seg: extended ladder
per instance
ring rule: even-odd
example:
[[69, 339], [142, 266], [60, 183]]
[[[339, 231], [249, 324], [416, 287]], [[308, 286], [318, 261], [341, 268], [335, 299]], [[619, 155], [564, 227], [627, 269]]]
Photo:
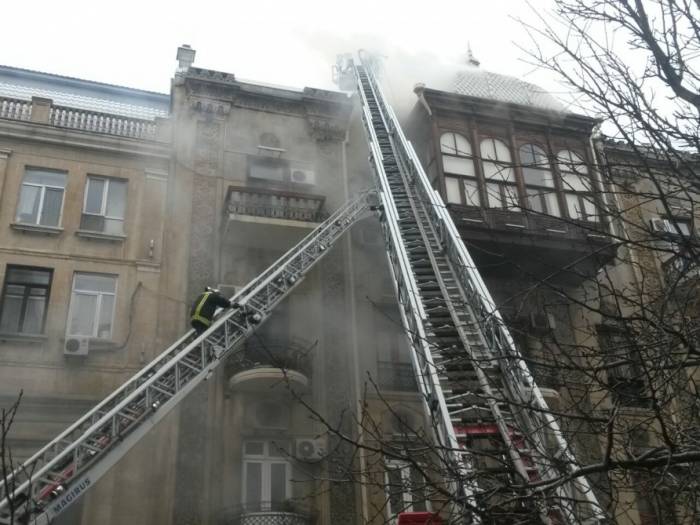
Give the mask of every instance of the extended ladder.
[[438, 445], [446, 460], [445, 482], [452, 485], [458, 516], [466, 522], [511, 523], [535, 520], [548, 524], [600, 523], [605, 517], [586, 478], [576, 475], [577, 463], [499, 314], [438, 193], [433, 190], [410, 143], [406, 140], [392, 108], [387, 104], [372, 71], [360, 62], [350, 64], [363, 107], [362, 117], [369, 140], [373, 166], [383, 208], [382, 225], [403, 322], [413, 347], [412, 358], [417, 380], [433, 422]]
[[341, 208], [236, 295], [234, 299], [241, 307], [224, 312], [205, 333], [198, 337], [191, 330], [104, 400], [8, 476], [5, 483], [0, 485], [0, 523], [47, 524], [80, 497], [144, 435], [193, 389], [208, 377], [224, 358], [236, 351], [259, 324], [265, 321], [274, 307], [282, 301], [329, 249], [368, 209], [368, 193]]

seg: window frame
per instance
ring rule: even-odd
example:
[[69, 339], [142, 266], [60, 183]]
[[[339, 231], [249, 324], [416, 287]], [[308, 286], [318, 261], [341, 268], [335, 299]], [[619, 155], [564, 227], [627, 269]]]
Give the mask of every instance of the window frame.
[[[559, 192], [556, 186], [554, 171], [548, 154], [545, 148], [535, 142], [524, 142], [518, 148], [518, 157], [521, 167], [522, 177], [526, 195], [527, 209], [532, 212], [539, 213], [554, 217], [562, 217], [561, 205], [559, 201]], [[551, 186], [529, 183], [525, 173], [526, 170], [536, 170], [544, 173], [548, 173], [551, 180]], [[533, 208], [531, 202], [532, 197], [528, 191], [532, 189], [537, 190], [542, 190], [535, 196], [539, 201], [539, 208], [546, 211], [538, 211]], [[530, 147], [533, 162], [526, 162], [523, 158], [523, 148]], [[556, 208], [555, 213], [552, 213], [546, 197], [549, 194], [553, 195]], [[541, 155], [540, 155], [546, 162], [546, 164], [537, 163], [537, 149]]]
[[[507, 142], [498, 137], [490, 135], [484, 135], [479, 142], [479, 149], [481, 165], [485, 188], [486, 198], [485, 207], [491, 209], [499, 209], [518, 212], [523, 209], [518, 189], [518, 179], [513, 160], [513, 154]], [[497, 175], [506, 169], [510, 174], [509, 181], [502, 177], [499, 181], [495, 175], [491, 177], [487, 176], [486, 166], [490, 164], [495, 165]], [[498, 191], [497, 195], [500, 202], [500, 206], [492, 206], [490, 201], [494, 193], [492, 193], [492, 186], [496, 186]], [[508, 160], [498, 158], [498, 149], [495, 143], [500, 143], [508, 153]], [[493, 153], [496, 158], [488, 158], [484, 151], [484, 145], [490, 142], [493, 149]], [[515, 197], [514, 204], [510, 204], [513, 195]]]
[[[407, 461], [399, 460], [385, 457], [384, 462], [383, 478], [385, 491], [387, 515], [389, 522], [393, 524], [397, 523], [399, 514], [403, 512], [432, 512], [432, 506], [429, 498], [424, 493], [424, 510], [414, 511], [414, 495], [412, 475], [414, 472], [423, 479], [423, 484], [422, 489], [424, 492], [427, 486], [424, 476], [414, 465]], [[401, 499], [401, 509], [392, 509], [392, 496], [399, 493], [391, 491], [392, 484], [389, 478], [389, 470], [398, 471], [401, 479], [402, 489], [400, 493]]]
[[[475, 158], [471, 142], [467, 137], [456, 131], [445, 131], [440, 134], [439, 141], [442, 167], [443, 175], [445, 179], [445, 200], [447, 204], [455, 204], [467, 206], [478, 207], [482, 206], [481, 201], [480, 186], [477, 175]], [[471, 164], [472, 175], [451, 172], [445, 169], [445, 156], [469, 161]], [[459, 202], [455, 202], [449, 199], [450, 192], [448, 190], [448, 179], [456, 181], [459, 195]], [[446, 136], [452, 138], [454, 153], [443, 150], [443, 141]], [[469, 147], [469, 152], [460, 153], [457, 146], [457, 137], [461, 138]], [[472, 184], [475, 190], [468, 194], [465, 186], [466, 182]]]
[[[87, 215], [95, 217], [101, 217], [110, 220], [121, 220], [122, 228], [121, 236], [125, 231], [125, 226], [127, 213], [128, 195], [128, 180], [119, 178], [96, 175], [88, 175], [86, 179], [84, 194], [83, 199], [82, 215]], [[109, 194], [109, 190], [114, 182], [121, 183], [125, 185], [124, 208], [124, 217], [119, 217], [107, 215], [107, 205]], [[97, 181], [102, 181], [105, 183], [102, 191], [100, 207], [100, 213], [94, 213], [86, 211], [90, 184], [92, 180]], [[81, 229], [87, 231], [106, 234], [105, 229], [99, 230], [90, 229], [83, 227], [81, 215]]]
[[[50, 294], [53, 281], [54, 269], [50, 268], [31, 266], [7, 264], [3, 282], [2, 295], [0, 298], [0, 322], [2, 319], [5, 307], [5, 300], [8, 285], [23, 286], [27, 288], [23, 294], [20, 316], [18, 320], [20, 327], [24, 324], [27, 306], [31, 288], [37, 288], [46, 289], [45, 301], [41, 324], [41, 330], [38, 332], [26, 332], [22, 331], [4, 332], [13, 334], [33, 336], [45, 334], [46, 323], [50, 301]], [[8, 276], [12, 269], [19, 269], [35, 271], [42, 271], [48, 273], [49, 279], [48, 285], [43, 285], [32, 283], [8, 282]]]
[[[583, 155], [576, 151], [568, 148], [563, 148], [556, 152], [557, 167], [561, 181], [565, 207], [567, 217], [572, 220], [599, 223], [601, 220], [601, 211], [594, 196], [594, 190], [593, 181], [590, 168]], [[566, 175], [572, 175], [577, 177], [581, 180], [585, 180], [590, 188], [582, 190], [567, 188], [566, 181]], [[579, 208], [579, 216], [573, 216], [570, 211], [569, 202], [569, 196], [573, 196], [577, 201]], [[590, 215], [586, 206], [586, 202], [594, 207], [595, 215]], [[578, 165], [585, 167], [585, 173], [578, 173], [573, 166]], [[568, 159], [562, 159], [562, 153], [567, 153]], [[572, 155], [576, 156], [578, 160], [574, 161]]]
[[[114, 333], [114, 327], [117, 304], [119, 277], [117, 274], [109, 274], [105, 273], [74, 271], [71, 287], [71, 298], [68, 315], [66, 330], [66, 335], [74, 337], [88, 337], [91, 339], [96, 339], [108, 341], [112, 340]], [[114, 280], [114, 292], [105, 292], [82, 290], [79, 291], [80, 294], [85, 295], [97, 296], [98, 298], [93, 319], [93, 327], [92, 334], [88, 335], [82, 334], [74, 334], [71, 329], [73, 317], [73, 313], [75, 308], [76, 283], [78, 275], [95, 275], [105, 277], [112, 277]], [[102, 295], [109, 295], [114, 297], [114, 300], [111, 314], [109, 335], [106, 337], [99, 337], [99, 321], [102, 311]]]
[[[271, 447], [274, 446], [278, 449], [282, 448], [273, 439], [260, 438], [256, 439], [245, 439], [242, 444], [241, 467], [241, 502], [244, 507], [253, 503], [247, 501], [247, 492], [248, 484], [247, 477], [249, 464], [261, 464], [260, 489], [260, 499], [258, 503], [262, 506], [267, 503], [271, 505], [277, 503], [281, 504], [286, 500], [292, 498], [292, 464], [284, 454], [274, 456], [270, 454]], [[271, 498], [272, 486], [271, 482], [272, 478], [272, 464], [284, 464], [286, 477], [285, 482], [285, 496], [283, 500], [278, 502], [273, 502]], [[246, 452], [247, 445], [251, 443], [259, 443], [263, 444], [263, 454], [251, 454]], [[285, 441], [287, 453], [290, 445], [289, 441]]]
[[[15, 218], [16, 223], [34, 226], [53, 228], [60, 228], [62, 223], [68, 175], [68, 171], [49, 168], [42, 168], [34, 166], [25, 166], [24, 174], [20, 185], [20, 189], [16, 207]], [[35, 222], [29, 222], [21, 221], [19, 215], [19, 209], [21, 205], [21, 201], [22, 191], [25, 186], [40, 188], [40, 192], [37, 217]], [[61, 190], [61, 201], [57, 223], [54, 225], [42, 224], [41, 219], [44, 213], [44, 204], [47, 188], [54, 190]], [[57, 186], [45, 184], [41, 184], [30, 182], [25, 182], [28, 171], [38, 171], [51, 172], [64, 175], [66, 180], [63, 186]]]

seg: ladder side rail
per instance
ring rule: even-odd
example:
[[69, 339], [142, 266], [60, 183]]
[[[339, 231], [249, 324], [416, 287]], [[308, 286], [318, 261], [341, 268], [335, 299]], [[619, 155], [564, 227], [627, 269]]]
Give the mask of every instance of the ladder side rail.
[[[385, 113], [384, 120], [392, 122], [392, 129], [399, 138], [399, 154], [404, 156], [412, 167], [412, 171], [420, 183], [416, 185], [431, 205], [431, 216], [436, 222], [436, 229], [440, 233], [454, 267], [463, 269], [460, 274], [462, 284], [470, 291], [477, 310], [488, 323], [488, 331], [495, 346], [501, 356], [515, 361], [518, 374], [518, 387], [515, 392], [521, 402], [535, 402], [535, 406], [544, 419], [544, 423], [555, 438], [561, 459], [566, 460], [566, 469], [569, 475], [575, 475], [579, 464], [576, 460], [557, 422], [550, 412], [545, 400], [530, 371], [515, 344], [496, 306], [494, 301], [462, 240], [450, 215], [438, 192], [432, 188], [411, 143], [407, 140], [392, 107], [382, 103]], [[573, 482], [592, 508], [597, 519], [602, 520], [606, 517], [586, 477], [580, 476]], [[369, 71], [368, 76], [383, 102], [383, 91]], [[547, 457], [540, 437], [540, 454]], [[523, 382], [528, 394], [526, 394], [520, 387]]]
[[[169, 362], [162, 366], [95, 423], [76, 440], [63, 449], [56, 457], [32, 474], [32, 479], [40, 479], [51, 474], [51, 469], [72, 459], [74, 467], [70, 478], [75, 479], [79, 474], [81, 451], [91, 459], [95, 446], [86, 444], [92, 438], [105, 436], [105, 428], [119, 429], [120, 425], [114, 418], [128, 418], [124, 410], [134, 403], [149, 408], [153, 402], [179, 401], [182, 396], [176, 396], [186, 385], [193, 387], [220, 363], [221, 354], [211, 361], [206, 353], [225, 340], [230, 346], [224, 350], [230, 350], [255, 328], [247, 324], [235, 339], [231, 339], [229, 327], [234, 316], [242, 317], [238, 310], [226, 312], [217, 319], [207, 331], [190, 343]], [[278, 276], [300, 256], [299, 266], [294, 273], [301, 277], [325, 254], [325, 247], [321, 249], [318, 242], [319, 238], [332, 245], [358, 218], [365, 211], [367, 204], [365, 196], [346, 205], [309, 235], [296, 257], [286, 257], [286, 264], [276, 266], [275, 272], [269, 273], [266, 282]], [[273, 298], [269, 291], [258, 286], [253, 289], [267, 297], [266, 303], [272, 308], [283, 299], [301, 279], [295, 279], [292, 283], [285, 279], [288, 286]], [[196, 370], [197, 374], [190, 374], [187, 382], [181, 384], [182, 375], [177, 367], [189, 356], [195, 359], [187, 362], [187, 366]], [[31, 488], [32, 494], [42, 487], [29, 486], [32, 480], [27, 480], [12, 492], [15, 497]], [[7, 507], [8, 503], [6, 496], [0, 503], [0, 511]], [[250, 299], [255, 295], [252, 291], [248, 294], [238, 294]], [[166, 384], [158, 384], [164, 379], [170, 379]], [[201, 364], [198, 370], [194, 363]], [[219, 336], [214, 342], [209, 340]], [[177, 379], [173, 385], [172, 378]], [[266, 315], [260, 321], [265, 321]], [[120, 439], [124, 436], [115, 436]]]
[[[364, 125], [370, 139], [369, 143], [376, 181], [385, 214], [385, 220], [381, 222], [385, 237], [385, 244], [396, 291], [400, 306], [401, 318], [412, 346], [411, 358], [419, 385], [423, 394], [423, 402], [428, 414], [433, 414], [428, 402], [437, 402], [441, 416], [436, 431], [443, 452], [450, 456], [449, 467], [458, 469], [458, 478], [463, 481], [452, 480], [460, 492], [464, 492], [468, 504], [476, 508], [475, 493], [477, 489], [472, 475], [474, 462], [470, 461], [468, 466], [459, 456], [467, 456], [471, 454], [460, 448], [441, 389], [437, 372], [430, 350], [424, 327], [427, 316], [424, 311], [421, 302], [416, 299], [420, 296], [410, 266], [409, 259], [402, 241], [398, 225], [398, 213], [393, 199], [389, 198], [391, 192], [386, 174], [383, 168], [383, 158], [373, 126], [368, 102], [364, 92], [358, 69], [355, 65], [355, 76], [362, 103]], [[478, 524], [482, 520], [475, 514], [472, 522]]]

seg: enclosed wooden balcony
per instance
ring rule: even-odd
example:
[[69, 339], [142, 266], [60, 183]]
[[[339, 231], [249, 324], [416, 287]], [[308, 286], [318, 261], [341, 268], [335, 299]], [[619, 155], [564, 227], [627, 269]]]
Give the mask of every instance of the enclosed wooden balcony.
[[555, 281], [575, 282], [593, 274], [602, 266], [613, 260], [616, 252], [607, 231], [607, 225], [600, 222], [578, 221], [523, 211], [512, 211], [494, 208], [485, 208], [448, 204], [448, 208], [460, 234], [481, 272], [487, 275], [504, 276], [523, 274], [539, 279], [546, 278]]
[[321, 222], [329, 215], [324, 209], [325, 197], [320, 195], [302, 193], [248, 186], [229, 186], [226, 198], [226, 209], [230, 220], [249, 221], [259, 219], [270, 224], [292, 225], [296, 223], [302, 226], [309, 227]]

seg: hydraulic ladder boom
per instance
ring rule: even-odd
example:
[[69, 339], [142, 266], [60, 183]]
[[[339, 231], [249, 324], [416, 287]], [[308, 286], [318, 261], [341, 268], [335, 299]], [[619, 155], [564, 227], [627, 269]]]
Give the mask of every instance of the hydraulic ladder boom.
[[357, 63], [345, 64], [346, 73], [352, 71], [363, 108], [362, 116], [371, 152], [371, 159], [383, 209], [381, 222], [403, 322], [413, 348], [412, 358], [418, 384], [434, 425], [434, 433], [445, 460], [445, 482], [451, 484], [460, 521], [499, 523], [532, 522], [532, 517], [546, 524], [599, 523], [605, 517], [586, 478], [575, 475], [578, 464], [516, 347], [439, 194], [433, 190], [410, 143], [406, 139], [391, 107], [387, 104], [371, 69], [362, 64], [362, 55]]
[[100, 403], [9, 475], [0, 487], [0, 523], [47, 524], [81, 496], [145, 434], [191, 391], [208, 377], [224, 358], [236, 351], [239, 346], [303, 278], [328, 250], [368, 209], [368, 193], [342, 207], [237, 294], [234, 299], [242, 307], [222, 313], [207, 331], [197, 338], [192, 329]]

